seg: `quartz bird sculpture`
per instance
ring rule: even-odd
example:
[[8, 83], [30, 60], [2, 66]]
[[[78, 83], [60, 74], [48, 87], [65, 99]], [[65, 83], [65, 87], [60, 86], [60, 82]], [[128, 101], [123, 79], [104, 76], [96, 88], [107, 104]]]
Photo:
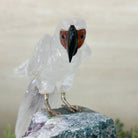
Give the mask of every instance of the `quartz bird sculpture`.
[[25, 93], [21, 104], [19, 109], [15, 132], [16, 134], [16, 138], [20, 138], [23, 136], [29, 125], [33, 114], [43, 108], [47, 111], [47, 116], [54, 116], [60, 113], [52, 109], [59, 107], [60, 101], [62, 101], [64, 107], [73, 112], [79, 111], [82, 109], [78, 106], [73, 106], [67, 101], [65, 96], [72, 86], [74, 75], [79, 65], [90, 56], [91, 52], [90, 48], [87, 45], [85, 41], [86, 35], [86, 25], [83, 19], [74, 18], [72, 19], [67, 19], [62, 21], [58, 26], [53, 36], [45, 35], [38, 43], [35, 48], [31, 58], [18, 67], [17, 66], [16, 71], [20, 73], [28, 76], [31, 81], [26, 92]]

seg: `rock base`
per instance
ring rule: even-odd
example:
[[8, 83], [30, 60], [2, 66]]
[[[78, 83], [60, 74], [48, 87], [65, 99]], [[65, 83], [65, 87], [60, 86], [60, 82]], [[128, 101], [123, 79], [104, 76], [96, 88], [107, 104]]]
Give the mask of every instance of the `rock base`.
[[61, 115], [50, 118], [47, 117], [47, 113], [44, 111], [35, 113], [33, 116], [31, 123], [28, 129], [28, 130], [23, 137], [24, 138], [69, 138], [116, 138], [115, 130], [113, 121], [112, 119], [93, 111], [87, 108], [81, 107], [84, 109], [80, 112], [72, 113], [67, 110], [64, 108], [55, 109], [61, 112]]

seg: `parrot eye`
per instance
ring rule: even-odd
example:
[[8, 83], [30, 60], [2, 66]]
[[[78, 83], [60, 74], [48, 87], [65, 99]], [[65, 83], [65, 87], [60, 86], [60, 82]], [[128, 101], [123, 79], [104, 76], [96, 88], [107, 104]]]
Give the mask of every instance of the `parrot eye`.
[[62, 39], [65, 39], [65, 35], [63, 34], [61, 35]]
[[85, 38], [84, 37], [84, 34], [81, 34], [81, 39]]

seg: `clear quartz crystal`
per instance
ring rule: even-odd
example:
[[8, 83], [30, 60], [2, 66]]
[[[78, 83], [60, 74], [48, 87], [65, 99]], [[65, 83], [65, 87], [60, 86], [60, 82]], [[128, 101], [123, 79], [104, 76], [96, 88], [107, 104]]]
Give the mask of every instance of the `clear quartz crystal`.
[[91, 52], [90, 48], [86, 45], [85, 40], [81, 48], [79, 48], [77, 53], [73, 58], [71, 63], [69, 63], [68, 55], [67, 54], [67, 50], [61, 45], [59, 37], [59, 33], [61, 29], [63, 29], [68, 30], [69, 26], [73, 23], [76, 27], [76, 29], [82, 29], [82, 28], [86, 29], [86, 26], [84, 21], [80, 19], [74, 19], [70, 20], [64, 20], [57, 28], [54, 35], [52, 37], [48, 35], [46, 35], [38, 42], [37, 46], [36, 46], [31, 58], [24, 63], [15, 70], [21, 73], [21, 74], [25, 73], [30, 79], [30, 80], [35, 79], [37, 87], [42, 94], [46, 92], [48, 93], [52, 93], [56, 87], [60, 91], [69, 91], [69, 90], [72, 86], [73, 77], [76, 70], [80, 63], [86, 59], [90, 56]]
[[[27, 129], [33, 114], [40, 110], [40, 109], [44, 107], [44, 98], [43, 94], [47, 93], [49, 94], [49, 98], [48, 100], [50, 105], [52, 109], [60, 106], [61, 96], [61, 92], [65, 92], [69, 91], [72, 86], [74, 75], [79, 65], [90, 56], [91, 52], [90, 48], [86, 45], [85, 40], [84, 42], [75, 55], [72, 59], [71, 63], [69, 63], [69, 61], [67, 51], [62, 45], [60, 42], [60, 30], [65, 29], [63, 30], [68, 30], [71, 25], [75, 26], [77, 30], [82, 29], [86, 29], [86, 26], [84, 21], [80, 19], [69, 19], [62, 21], [58, 26], [53, 36], [46, 35], [40, 40], [36, 46], [30, 59], [29, 59], [16, 69], [15, 71], [20, 74], [28, 77], [30, 81], [30, 83], [24, 97], [20, 107], [15, 131], [17, 138], [19, 138], [24, 134]], [[45, 116], [41, 116], [41, 114], [38, 114], [37, 120], [31, 120], [33, 121], [38, 125], [31, 125], [28, 134], [31, 130], [36, 131], [37, 131], [44, 125], [46, 120], [48, 121], [45, 123], [50, 123], [45, 127], [49, 127], [49, 128], [53, 127], [53, 123], [55, 124], [60, 123], [58, 124], [56, 129], [56, 127], [51, 130], [56, 133], [56, 130], [63, 130], [67, 123], [65, 123], [63, 119], [62, 122], [59, 117], [57, 120], [47, 120], [46, 115]], [[44, 138], [43, 133], [39, 133], [43, 136], [38, 136], [39, 137]], [[47, 131], [47, 135], [52, 132]], [[32, 135], [28, 137], [37, 137]], [[42, 121], [41, 123], [41, 120], [45, 120], [44, 122]], [[51, 121], [55, 121], [53, 122], [51, 124]]]

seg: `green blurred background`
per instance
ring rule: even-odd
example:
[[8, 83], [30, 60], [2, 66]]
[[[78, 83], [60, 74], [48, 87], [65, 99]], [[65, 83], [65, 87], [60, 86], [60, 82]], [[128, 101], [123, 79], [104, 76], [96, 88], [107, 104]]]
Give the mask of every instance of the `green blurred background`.
[[6, 126], [10, 123], [14, 129], [17, 116], [17, 112], [24, 93], [29, 83], [26, 79], [20, 78], [13, 73], [13, 69], [21, 63], [30, 57], [34, 47], [39, 40], [45, 33], [53, 34], [58, 23], [65, 18], [79, 17], [84, 19], [87, 24], [87, 36], [86, 41], [92, 50], [92, 54], [91, 58], [80, 66], [76, 74], [74, 84], [72, 89], [68, 94], [69, 101], [74, 104], [86, 106], [96, 111], [106, 115], [114, 119], [119, 118], [125, 123], [126, 129], [138, 124], [138, 1], [136, 0], [72, 0], [68, 1], [62, 0], [20, 0], [0, 0], [0, 137], [2, 137], [2, 133]]

